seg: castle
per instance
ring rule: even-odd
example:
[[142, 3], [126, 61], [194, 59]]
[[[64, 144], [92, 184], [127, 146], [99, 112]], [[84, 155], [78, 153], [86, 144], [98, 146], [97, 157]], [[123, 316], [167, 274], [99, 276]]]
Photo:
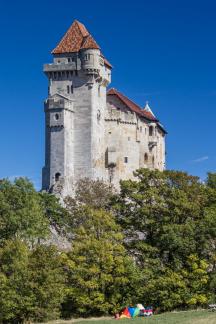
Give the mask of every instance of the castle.
[[80, 178], [102, 179], [118, 188], [120, 180], [133, 178], [133, 171], [142, 167], [146, 168], [163, 170], [165, 166], [165, 130], [153, 113], [148, 104], [143, 109], [113, 87], [107, 91], [107, 87], [111, 81], [112, 66], [104, 56], [99, 46], [85, 27], [86, 26], [75, 20], [58, 45], [52, 52], [54, 58], [53, 63], [44, 65], [44, 71], [49, 81], [48, 98], [45, 102], [45, 125], [46, 129], [45, 140], [45, 164], [42, 177], [42, 189], [53, 192], [59, 187], [63, 196], [73, 194], [73, 186]]

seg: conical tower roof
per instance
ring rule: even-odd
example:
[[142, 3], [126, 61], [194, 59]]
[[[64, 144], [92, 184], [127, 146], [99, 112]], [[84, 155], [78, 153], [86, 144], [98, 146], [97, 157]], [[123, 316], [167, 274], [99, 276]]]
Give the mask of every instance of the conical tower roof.
[[61, 40], [54, 50], [53, 49], [52, 54], [58, 54], [69, 53], [78, 52], [81, 48], [90, 49], [90, 48], [97, 49], [101, 49], [83, 24], [76, 20], [75, 20]]

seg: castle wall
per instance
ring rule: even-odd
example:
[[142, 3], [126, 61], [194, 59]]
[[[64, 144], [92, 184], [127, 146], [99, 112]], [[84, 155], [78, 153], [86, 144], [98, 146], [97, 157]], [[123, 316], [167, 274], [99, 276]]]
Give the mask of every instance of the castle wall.
[[64, 196], [73, 194], [74, 184], [79, 180], [86, 177], [93, 180], [102, 179], [119, 189], [119, 181], [133, 178], [133, 172], [142, 167], [146, 168], [163, 170], [165, 165], [165, 133], [161, 128], [150, 111], [150, 118], [142, 113], [139, 107], [123, 96], [119, 95], [115, 90], [111, 91], [112, 95], [107, 95], [107, 87], [111, 80], [111, 65], [104, 59], [99, 47], [92, 37], [81, 23], [75, 21], [53, 52], [53, 63], [44, 65], [44, 71], [48, 78], [49, 83], [48, 98], [45, 103], [46, 125], [46, 146], [45, 165], [43, 169], [43, 190], [57, 192]]
[[[107, 109], [105, 119], [106, 120], [105, 127], [105, 141], [107, 153], [106, 173], [108, 181], [118, 188], [120, 180], [133, 179], [133, 172], [138, 169], [141, 168], [157, 169], [162, 170], [164, 169], [164, 149], [165, 145], [163, 132], [158, 129], [156, 122], [151, 122], [143, 118], [141, 118], [136, 114], [128, 109], [116, 96], [108, 96]], [[149, 131], [150, 127], [153, 127], [153, 133]]]

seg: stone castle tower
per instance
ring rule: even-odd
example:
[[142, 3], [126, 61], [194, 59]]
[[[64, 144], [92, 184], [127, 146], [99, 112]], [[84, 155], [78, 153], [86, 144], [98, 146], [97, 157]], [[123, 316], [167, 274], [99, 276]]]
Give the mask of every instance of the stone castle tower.
[[48, 98], [45, 102], [46, 137], [45, 152], [45, 165], [43, 169], [42, 184], [42, 189], [60, 193], [64, 196], [72, 194], [74, 185], [80, 178], [101, 179], [118, 187], [120, 179], [133, 178], [133, 171], [141, 167], [156, 168], [163, 170], [165, 165], [165, 136], [166, 132], [152, 112], [148, 105], [143, 109], [116, 90], [111, 88], [107, 93], [107, 87], [110, 83], [112, 66], [103, 55], [98, 45], [82, 23], [75, 21], [52, 53], [54, 58], [53, 63], [44, 65], [44, 71], [49, 81], [49, 89]]

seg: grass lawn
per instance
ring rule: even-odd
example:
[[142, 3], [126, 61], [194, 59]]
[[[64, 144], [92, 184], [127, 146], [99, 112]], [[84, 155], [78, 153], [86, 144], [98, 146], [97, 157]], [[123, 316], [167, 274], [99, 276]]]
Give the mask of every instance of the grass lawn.
[[114, 324], [120, 323], [125, 324], [140, 324], [144, 323], [149, 324], [216, 324], [216, 312], [204, 311], [189, 311], [185, 312], [178, 312], [166, 313], [158, 315], [154, 315], [149, 318], [140, 318], [128, 319], [116, 320], [107, 318], [101, 319], [89, 319], [87, 320], [79, 319], [67, 321], [52, 321], [48, 324], [69, 324], [73, 323], [86, 324], [109, 324], [107, 323]]

